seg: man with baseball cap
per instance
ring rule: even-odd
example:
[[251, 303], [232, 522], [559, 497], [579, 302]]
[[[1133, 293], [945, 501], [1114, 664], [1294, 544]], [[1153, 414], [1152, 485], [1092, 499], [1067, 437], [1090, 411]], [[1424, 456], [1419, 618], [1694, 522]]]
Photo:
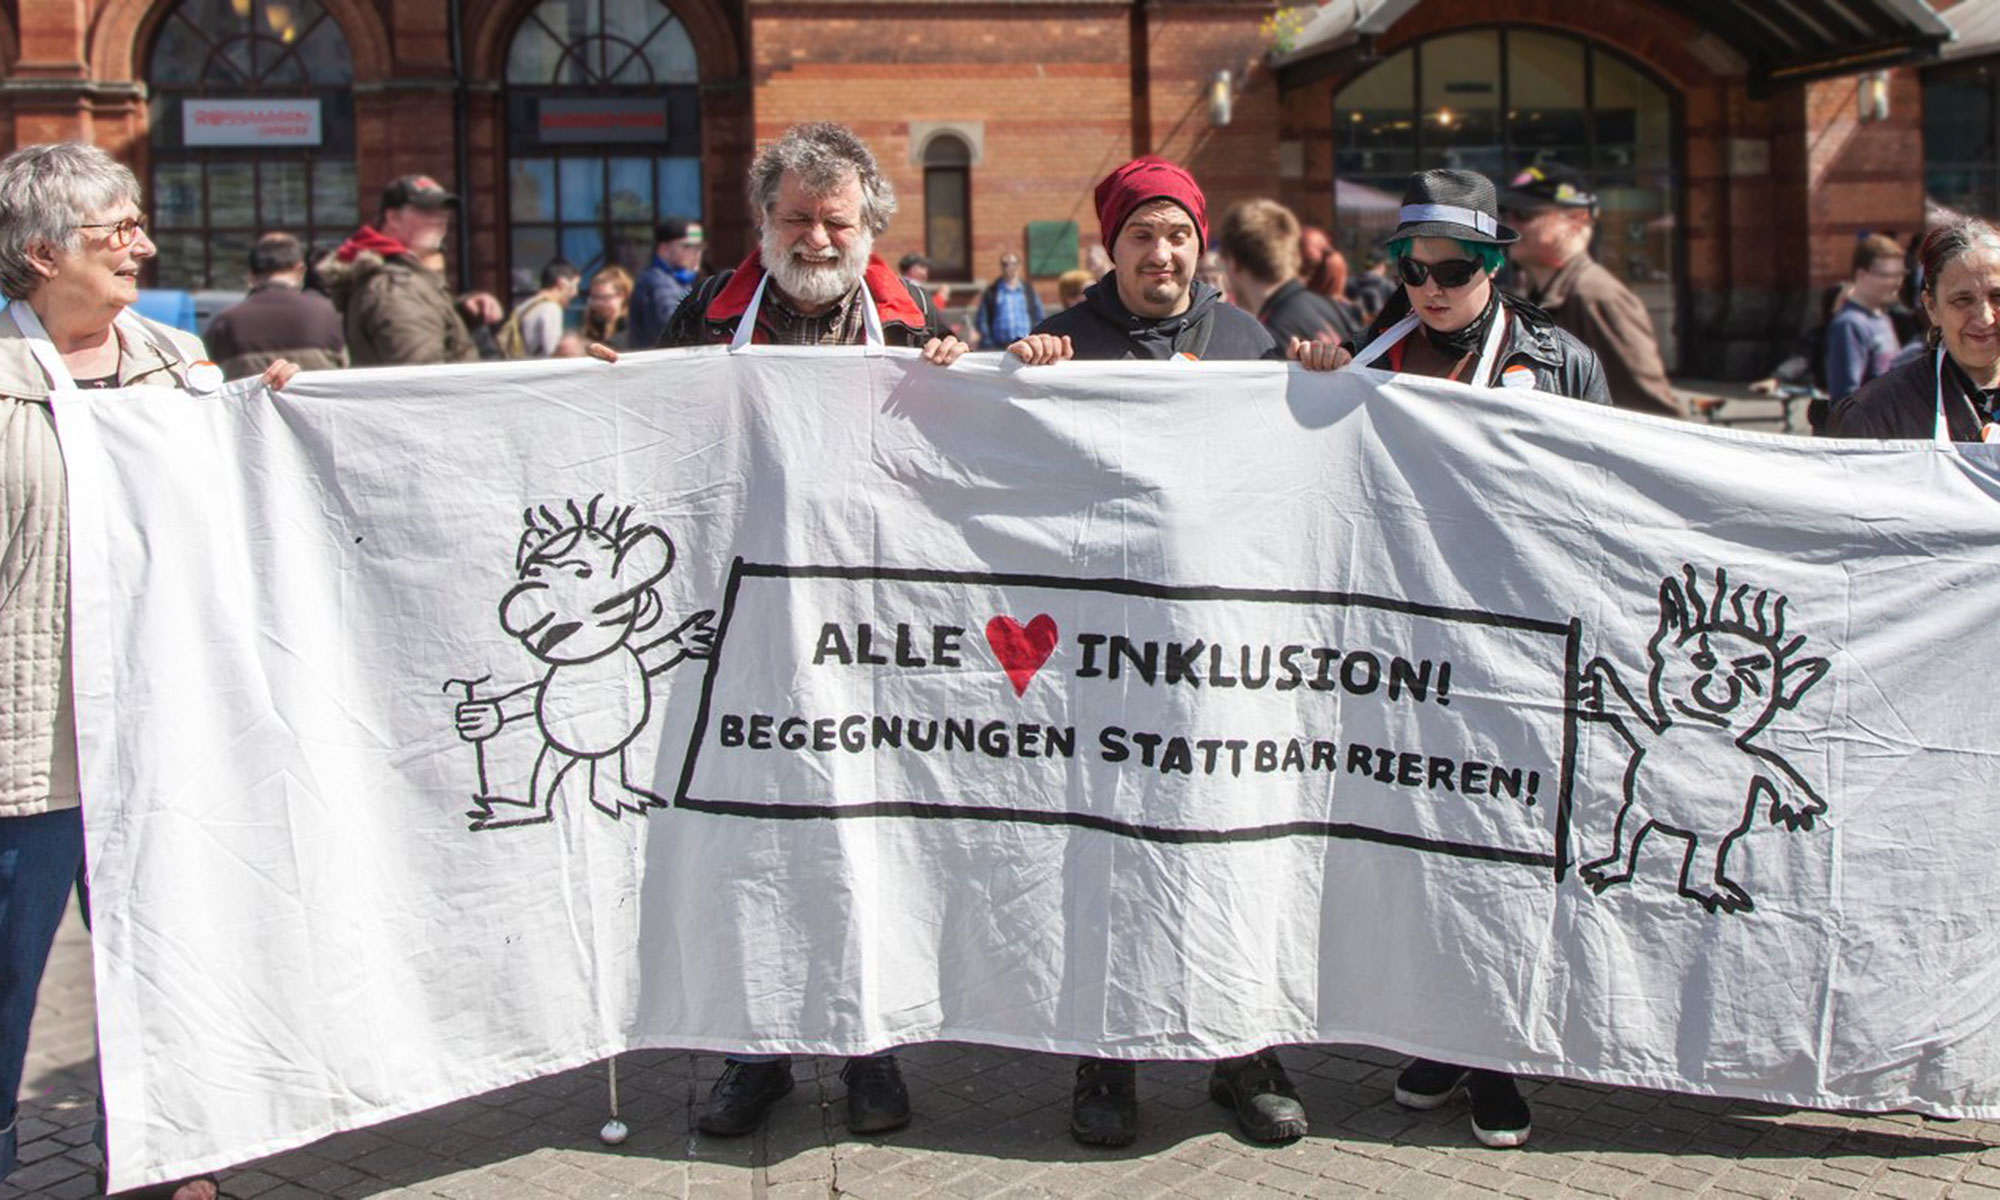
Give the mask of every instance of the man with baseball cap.
[[[379, 226], [363, 226], [319, 266], [320, 274], [344, 319], [351, 362], [356, 366], [411, 365], [478, 361], [479, 353], [442, 275], [424, 266], [423, 257], [441, 251], [459, 200], [429, 175], [417, 174], [398, 177], [383, 190]], [[497, 315], [498, 305], [489, 294], [477, 293], [465, 299], [488, 301]]]
[[1500, 202], [1506, 216], [1520, 236], [1510, 249], [1510, 260], [1520, 273], [1524, 295], [1598, 355], [1615, 405], [1657, 415], [1684, 416], [1683, 408], [1669, 385], [1650, 317], [1643, 303], [1612, 272], [1591, 258], [1589, 248], [1596, 227], [1597, 198], [1582, 173], [1560, 163], [1537, 163], [1515, 174]]
[[654, 260], [635, 280], [629, 308], [629, 345], [638, 348], [650, 348], [656, 344], [675, 310], [692, 289], [697, 280], [705, 244], [703, 227], [700, 222], [672, 215], [655, 226], [656, 247]]

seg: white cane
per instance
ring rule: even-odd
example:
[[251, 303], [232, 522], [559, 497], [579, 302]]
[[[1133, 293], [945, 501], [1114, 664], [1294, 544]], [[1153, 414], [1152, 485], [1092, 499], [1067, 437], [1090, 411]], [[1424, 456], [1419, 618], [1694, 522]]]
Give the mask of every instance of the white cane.
[[607, 1062], [608, 1101], [610, 1117], [600, 1129], [600, 1140], [604, 1145], [617, 1145], [623, 1143], [629, 1135], [629, 1128], [619, 1117], [618, 1082], [615, 1054]]

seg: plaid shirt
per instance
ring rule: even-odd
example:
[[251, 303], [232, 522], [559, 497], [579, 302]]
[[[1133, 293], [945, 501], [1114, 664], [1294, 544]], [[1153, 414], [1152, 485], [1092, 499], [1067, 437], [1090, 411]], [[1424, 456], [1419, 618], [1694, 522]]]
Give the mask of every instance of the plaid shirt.
[[765, 302], [758, 316], [758, 324], [773, 345], [861, 345], [866, 339], [865, 313], [857, 300], [861, 289], [858, 285], [829, 309], [814, 316], [802, 315], [795, 310], [777, 287], [773, 284], [766, 288]]

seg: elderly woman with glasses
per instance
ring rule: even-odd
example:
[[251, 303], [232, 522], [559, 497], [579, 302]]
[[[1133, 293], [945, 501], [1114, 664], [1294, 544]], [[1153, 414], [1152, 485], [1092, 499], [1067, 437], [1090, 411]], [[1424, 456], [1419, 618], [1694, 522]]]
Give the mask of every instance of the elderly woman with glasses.
[[[50, 403], [56, 392], [143, 384], [212, 393], [224, 380], [196, 338], [133, 314], [141, 268], [156, 250], [146, 235], [136, 176], [98, 149], [75, 144], [25, 146], [0, 161], [0, 287], [10, 304], [0, 316], [0, 652], [4, 659], [0, 730], [0, 1098], [8, 1112], [0, 1138], [0, 1177], [14, 1168], [17, 1148], [15, 1109], [36, 992], [71, 887], [79, 881], [84, 851], [69, 659], [68, 535], [64, 469]], [[164, 1192], [184, 1200], [216, 1195], [213, 1181], [204, 1178]], [[298, 368], [281, 360], [263, 372], [266, 383], [281, 387]]]

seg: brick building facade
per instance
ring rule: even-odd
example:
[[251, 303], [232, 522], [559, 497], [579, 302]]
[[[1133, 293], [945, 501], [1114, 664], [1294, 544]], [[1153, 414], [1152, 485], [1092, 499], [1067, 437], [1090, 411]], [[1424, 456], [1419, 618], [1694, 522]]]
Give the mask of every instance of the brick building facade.
[[[698, 207], [719, 262], [729, 263], [754, 244], [740, 186], [753, 147], [799, 119], [841, 119], [869, 138], [900, 192], [902, 207], [879, 249], [887, 257], [942, 247], [979, 278], [1037, 222], [1076, 221], [1084, 248], [1096, 238], [1091, 189], [1107, 169], [1135, 153], [1156, 152], [1189, 164], [1208, 190], [1213, 213], [1252, 195], [1275, 195], [1335, 233], [1354, 216], [1334, 201], [1338, 164], [1363, 115], [1342, 99], [1374, 89], [1413, 47], [1462, 64], [1451, 96], [1508, 123], [1496, 143], [1524, 161], [1533, 138], [1494, 98], [1527, 91], [1521, 70], [1484, 85], [1462, 61], [1508, 30], [1500, 54], [1582, 63], [1590, 105], [1562, 108], [1561, 120], [1588, 122], [1591, 153], [1612, 156], [1636, 208], [1606, 236], [1630, 241], [1604, 257], [1651, 285], [1685, 371], [1740, 376], [1761, 373], [1804, 316], [1814, 289], [1843, 277], [1857, 232], [1914, 233], [1923, 219], [1922, 89], [1913, 70], [1798, 81], [1752, 71], [1737, 49], [1666, 0], [1430, 0], [1372, 5], [1401, 14], [1360, 52], [1302, 56], [1275, 45], [1269, 0], [150, 0], [17, 0], [0, 8], [0, 136], [12, 143], [75, 137], [101, 144], [138, 168], [179, 283], [233, 286], [237, 249], [261, 227], [307, 225], [316, 242], [369, 218], [381, 186], [402, 172], [425, 171], [465, 194], [466, 234], [456, 267], [464, 284], [506, 290], [552, 253], [637, 256], [652, 216]], [[246, 98], [285, 98], [316, 106], [317, 145], [195, 147], [189, 108]], [[1423, 160], [1383, 151], [1381, 186], [1354, 189], [1378, 203], [1396, 169], [1460, 160], [1504, 173], [1506, 153], [1422, 142]], [[1612, 75], [1639, 80], [1649, 106], [1636, 119], [1600, 100]], [[1651, 150], [1603, 147], [1636, 121]], [[1448, 119], [1416, 100], [1415, 124]]]

